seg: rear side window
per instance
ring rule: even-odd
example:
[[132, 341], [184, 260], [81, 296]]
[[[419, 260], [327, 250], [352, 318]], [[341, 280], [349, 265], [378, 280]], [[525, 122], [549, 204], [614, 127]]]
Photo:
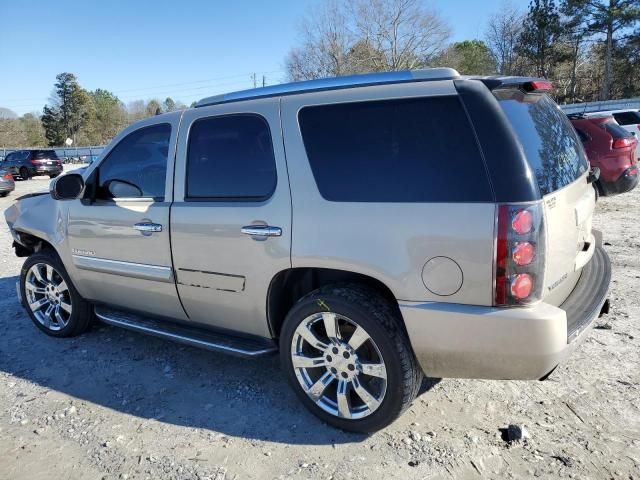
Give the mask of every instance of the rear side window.
[[632, 134], [623, 128], [619, 124], [609, 121], [602, 124], [603, 128], [615, 139], [623, 138], [632, 137]]
[[496, 97], [514, 129], [524, 149], [529, 164], [536, 177], [542, 195], [546, 195], [562, 188], [578, 179], [589, 167], [580, 141], [568, 118], [547, 95], [527, 94], [515, 89], [494, 90]]
[[376, 101], [305, 107], [299, 112], [299, 124], [310, 165], [320, 193], [326, 200], [340, 202], [473, 202], [492, 201], [493, 197], [478, 146], [466, 115], [457, 96], [441, 96], [413, 99]]
[[633, 112], [631, 111], [629, 112], [613, 113], [613, 116], [619, 125], [631, 125], [640, 124], [640, 112]]
[[33, 157], [34, 159], [39, 160], [44, 159], [57, 160], [58, 158], [54, 150], [38, 150], [40, 151], [35, 151]]
[[196, 120], [190, 129], [187, 159], [187, 179], [186, 190], [188, 199], [219, 200], [240, 200], [259, 201], [270, 197], [276, 186], [276, 167], [270, 132], [267, 122], [260, 116], [252, 114], [240, 114]]

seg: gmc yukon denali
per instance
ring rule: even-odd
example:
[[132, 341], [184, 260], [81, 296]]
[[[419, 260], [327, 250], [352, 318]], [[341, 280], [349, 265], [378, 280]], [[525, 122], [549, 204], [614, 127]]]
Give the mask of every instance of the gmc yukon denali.
[[124, 129], [85, 172], [64, 174], [51, 182], [50, 193], [23, 197], [5, 212], [17, 256], [25, 257], [17, 292], [34, 324], [47, 335], [64, 338], [85, 332], [94, 320], [204, 348], [251, 358], [279, 351], [282, 369], [302, 402], [321, 419], [341, 429], [370, 433], [387, 425], [405, 411], [419, 391], [423, 376], [498, 379], [540, 379], [549, 375], [585, 334], [590, 324], [606, 308], [611, 265], [598, 233], [592, 230], [597, 170], [590, 170], [580, 142], [570, 123], [547, 94], [552, 85], [540, 78], [466, 77], [445, 68], [326, 79], [267, 87], [206, 98], [190, 109], [147, 118]]

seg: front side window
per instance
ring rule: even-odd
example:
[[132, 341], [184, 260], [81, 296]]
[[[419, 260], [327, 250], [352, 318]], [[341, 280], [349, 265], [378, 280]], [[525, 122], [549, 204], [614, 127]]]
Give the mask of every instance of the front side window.
[[167, 124], [160, 124], [142, 128], [130, 134], [118, 143], [101, 164], [98, 171], [98, 186], [97, 197], [103, 199], [140, 197], [164, 200], [168, 154], [171, 132], [171, 126]]
[[259, 201], [270, 197], [275, 189], [277, 177], [275, 161], [270, 131], [267, 123], [262, 117], [252, 114], [238, 114], [226, 116], [205, 118], [195, 121], [190, 129], [187, 160], [186, 198], [194, 200], [247, 200]]

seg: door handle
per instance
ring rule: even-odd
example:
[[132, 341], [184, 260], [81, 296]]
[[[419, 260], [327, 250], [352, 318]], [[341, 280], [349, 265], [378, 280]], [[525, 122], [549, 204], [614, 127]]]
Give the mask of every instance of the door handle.
[[149, 233], [162, 232], [162, 225], [154, 223], [144, 222], [140, 222], [142, 223], [137, 223], [133, 225], [133, 228], [144, 233]]
[[249, 225], [241, 228], [241, 233], [246, 234], [251, 236], [274, 237], [278, 237], [282, 235], [282, 229], [279, 227], [270, 226], [266, 225]]

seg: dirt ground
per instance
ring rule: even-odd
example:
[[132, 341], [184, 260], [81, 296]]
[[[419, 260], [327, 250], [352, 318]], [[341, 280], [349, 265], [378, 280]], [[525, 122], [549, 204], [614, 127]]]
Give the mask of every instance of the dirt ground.
[[[456, 380], [426, 381], [422, 393], [405, 415], [387, 429], [370, 436], [347, 434], [324, 425], [299, 404], [280, 372], [277, 357], [248, 361], [183, 346], [99, 324], [91, 332], [75, 339], [52, 339], [39, 332], [16, 301], [15, 284], [22, 260], [13, 255], [10, 235], [2, 217], [0, 232], [0, 479], [249, 479], [306, 478], [317, 479], [512, 478], [640, 479], [640, 299], [638, 293], [640, 273], [640, 188], [629, 194], [599, 201], [594, 226], [601, 229], [614, 267], [610, 315], [601, 318], [572, 356], [545, 382]], [[2, 211], [20, 194], [48, 188], [48, 177], [17, 183], [16, 191], [0, 201]], [[501, 430], [509, 424], [524, 424], [531, 438], [510, 445], [501, 438]]]

